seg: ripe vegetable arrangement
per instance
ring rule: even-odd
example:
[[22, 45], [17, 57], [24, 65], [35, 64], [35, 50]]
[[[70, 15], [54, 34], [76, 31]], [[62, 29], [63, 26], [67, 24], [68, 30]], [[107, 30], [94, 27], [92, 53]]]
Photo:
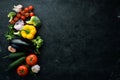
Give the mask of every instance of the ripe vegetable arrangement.
[[35, 8], [31, 5], [27, 7], [23, 7], [22, 5], [18, 5], [13, 7], [13, 11], [8, 13], [9, 22], [8, 29], [9, 27], [9, 31], [5, 34], [6, 39], [9, 41], [8, 52], [9, 50], [10, 54], [2, 58], [8, 58], [14, 61], [10, 64], [8, 66], [7, 70], [14, 69], [15, 69], [17, 74], [22, 77], [23, 77], [27, 75], [29, 75], [27, 74], [31, 72], [34, 73], [38, 73], [40, 70], [40, 66], [36, 63], [38, 63], [38, 54], [40, 53], [39, 50], [43, 43], [43, 41], [40, 36], [37, 35], [37, 27], [38, 29], [41, 25], [41, 22], [39, 18], [35, 15], [33, 11], [34, 9]]

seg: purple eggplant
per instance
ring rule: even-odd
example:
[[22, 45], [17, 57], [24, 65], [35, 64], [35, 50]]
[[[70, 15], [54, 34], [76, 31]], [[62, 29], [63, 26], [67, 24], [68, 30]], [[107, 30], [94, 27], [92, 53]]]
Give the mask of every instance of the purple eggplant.
[[15, 50], [16, 48], [16, 52], [35, 52], [35, 47], [30, 40], [26, 39], [15, 38], [15, 39], [10, 40], [9, 45], [13, 47]]

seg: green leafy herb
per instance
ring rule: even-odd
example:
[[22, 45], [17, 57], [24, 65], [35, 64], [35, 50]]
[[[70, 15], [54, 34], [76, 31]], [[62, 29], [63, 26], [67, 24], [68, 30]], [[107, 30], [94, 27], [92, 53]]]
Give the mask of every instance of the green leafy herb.
[[9, 30], [5, 35], [6, 39], [9, 40], [10, 40], [15, 37], [14, 32], [13, 26], [15, 25], [8, 25]]

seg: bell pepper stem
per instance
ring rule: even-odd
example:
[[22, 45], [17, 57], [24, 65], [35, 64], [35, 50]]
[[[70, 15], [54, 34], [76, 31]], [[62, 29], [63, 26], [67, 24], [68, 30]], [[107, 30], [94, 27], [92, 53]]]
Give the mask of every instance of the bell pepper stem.
[[22, 30], [20, 31], [25, 31], [28, 35], [30, 32], [29, 28], [28, 30]]

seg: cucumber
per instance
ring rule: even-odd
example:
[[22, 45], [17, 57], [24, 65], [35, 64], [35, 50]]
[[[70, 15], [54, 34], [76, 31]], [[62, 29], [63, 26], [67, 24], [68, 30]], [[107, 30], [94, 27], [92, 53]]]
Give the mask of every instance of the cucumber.
[[8, 55], [3, 57], [4, 58], [16, 59], [26, 55], [26, 53], [22, 52], [18, 52], [20, 53], [12, 53]]
[[8, 66], [7, 71], [18, 66], [19, 65], [20, 65], [25, 62], [26, 57], [22, 57], [16, 60], [10, 64]]

